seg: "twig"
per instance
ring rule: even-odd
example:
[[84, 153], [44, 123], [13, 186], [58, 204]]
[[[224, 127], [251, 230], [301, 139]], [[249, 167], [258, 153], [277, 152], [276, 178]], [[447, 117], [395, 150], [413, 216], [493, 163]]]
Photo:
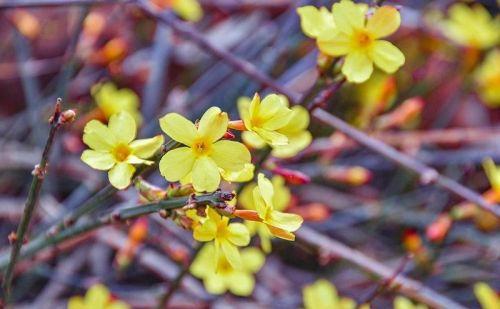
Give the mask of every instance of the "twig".
[[0, 9], [4, 9], [26, 7], [41, 7], [64, 6], [72, 6], [91, 5], [120, 4], [130, 2], [130, 0], [63, 0], [65, 1], [59, 0], [8, 0], [0, 2]]
[[500, 206], [488, 203], [480, 195], [460, 184], [454, 180], [439, 174], [436, 170], [393, 148], [378, 140], [371, 137], [365, 133], [351, 126], [339, 118], [321, 109], [317, 109], [312, 112], [312, 116], [318, 120], [338, 130], [364, 146], [372, 150], [403, 167], [419, 175], [421, 183], [425, 184], [429, 184], [433, 183], [438, 185], [460, 197], [477, 205], [483, 209], [491, 213], [500, 218]]
[[64, 123], [64, 117], [61, 117], [61, 99], [58, 99], [55, 105], [55, 110], [53, 115], [50, 120], [51, 127], [49, 133], [40, 162], [34, 169], [32, 173], [33, 175], [32, 181], [22, 217], [15, 236], [15, 240], [11, 252], [10, 262], [4, 275], [2, 287], [3, 291], [3, 298], [6, 304], [9, 301], [13, 272], [21, 247], [25, 239], [25, 235], [28, 229], [30, 221], [37, 203], [46, 172], [47, 172], [48, 157], [54, 140], [55, 134], [60, 125]]
[[189, 25], [181, 22], [174, 17], [157, 11], [145, 0], [135, 0], [138, 5], [149, 15], [172, 28], [175, 32], [192, 41], [204, 51], [207, 51], [214, 56], [222, 60], [238, 71], [257, 81], [263, 85], [288, 97], [291, 102], [294, 103], [299, 101], [299, 95], [278, 84], [271, 78], [257, 69], [253, 64], [226, 51], [218, 47], [207, 41], [205, 37]]
[[[212, 206], [217, 205], [227, 200], [228, 197], [233, 195], [225, 192], [218, 191], [213, 193], [198, 196], [193, 200], [189, 197], [181, 197], [168, 199], [141, 205], [135, 207], [127, 208], [111, 213], [87, 223], [71, 227], [54, 234], [38, 238], [28, 243], [20, 253], [19, 259], [23, 259], [32, 256], [41, 250], [49, 246], [58, 244], [64, 241], [114, 223], [128, 220], [163, 210], [168, 210], [180, 208], [184, 206], [189, 202], [196, 203], [196, 205], [208, 205]], [[0, 271], [12, 260], [7, 260], [2, 257], [0, 260]]]
[[392, 276], [391, 276], [387, 278], [382, 282], [366, 297], [358, 303], [363, 304], [371, 304], [376, 297], [378, 296], [393, 285], [394, 279], [401, 274], [408, 263], [408, 262], [412, 260], [413, 256], [412, 254], [407, 254], [403, 259], [400, 264], [395, 270]]
[[[351, 263], [356, 265], [368, 273], [376, 275], [386, 280], [394, 275], [394, 271], [383, 264], [365, 255], [359, 251], [353, 249], [335, 240], [321, 234], [307, 227], [303, 227], [296, 232], [297, 238], [315, 246], [323, 252], [327, 254], [341, 258]], [[465, 309], [465, 307], [442, 295], [424, 286], [419, 282], [405, 277], [401, 275], [397, 275], [392, 281], [393, 285], [398, 286], [398, 291], [407, 296], [417, 301], [427, 305], [433, 308], [446, 309]]]
[[198, 243], [195, 248], [192, 254], [188, 263], [181, 269], [176, 277], [172, 281], [167, 291], [161, 298], [156, 308], [161, 309], [167, 308], [170, 300], [174, 293], [180, 286], [184, 277], [189, 273], [189, 269], [192, 263], [204, 245], [203, 243]]
[[331, 84], [320, 92], [311, 102], [308, 106], [308, 110], [311, 112], [317, 108], [324, 108], [326, 103], [341, 87], [345, 82], [346, 81], [345, 77], [336, 82]]

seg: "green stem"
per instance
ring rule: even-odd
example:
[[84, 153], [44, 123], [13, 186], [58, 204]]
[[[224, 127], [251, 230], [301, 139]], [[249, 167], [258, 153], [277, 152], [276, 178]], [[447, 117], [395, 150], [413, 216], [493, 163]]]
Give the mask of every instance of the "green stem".
[[[213, 206], [225, 201], [223, 196], [228, 193], [220, 192], [217, 192], [208, 194], [196, 196], [194, 200], [190, 201], [190, 197], [179, 197], [141, 205], [135, 207], [123, 209], [106, 215], [94, 221], [70, 227], [55, 234], [37, 238], [26, 245], [20, 253], [19, 259], [25, 259], [34, 255], [38, 252], [50, 246], [57, 245], [67, 240], [81, 235], [97, 229], [104, 226], [114, 224], [112, 223], [133, 219], [145, 215], [157, 212], [160, 210], [170, 210], [180, 208], [191, 202], [201, 205], [209, 205]], [[5, 256], [0, 256], [0, 270], [4, 269], [7, 264], [11, 261]]]
[[38, 200], [45, 175], [48, 161], [48, 157], [54, 140], [55, 134], [61, 123], [59, 121], [61, 100], [58, 99], [53, 117], [50, 122], [51, 126], [49, 133], [40, 162], [32, 172], [33, 176], [29, 192], [22, 217], [15, 236], [16, 236], [11, 252], [10, 261], [6, 271], [4, 274], [2, 286], [4, 303], [9, 302], [13, 273], [22, 245]]

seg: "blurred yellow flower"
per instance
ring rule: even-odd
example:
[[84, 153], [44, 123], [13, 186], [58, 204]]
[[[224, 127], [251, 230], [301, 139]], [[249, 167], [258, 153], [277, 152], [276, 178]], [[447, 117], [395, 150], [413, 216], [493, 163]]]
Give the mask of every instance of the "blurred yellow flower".
[[389, 6], [378, 7], [370, 17], [366, 18], [366, 6], [362, 4], [356, 4], [349, 0], [343, 0], [334, 4], [332, 9], [333, 15], [338, 31], [332, 32], [322, 32], [318, 37], [318, 47], [324, 53], [331, 56], [346, 56], [342, 68], [342, 72], [346, 77], [348, 81], [359, 83], [367, 80], [371, 75], [373, 71], [373, 63], [378, 67], [387, 73], [393, 73], [404, 64], [405, 58], [403, 54], [398, 48], [388, 41], [379, 39], [395, 33], [400, 25], [400, 15], [397, 9]]
[[482, 161], [483, 168], [489, 181], [492, 188], [492, 189], [496, 190], [500, 190], [500, 167], [496, 166], [495, 162], [490, 158], [487, 158]]
[[[273, 187], [274, 193], [272, 201], [275, 210], [280, 211], [284, 211], [289, 204], [291, 199], [291, 195], [290, 190], [286, 187], [284, 178], [280, 176], [274, 176], [271, 181]], [[267, 253], [271, 252], [271, 242], [272, 234], [264, 223], [246, 220], [245, 223], [251, 235], [259, 234], [262, 249]], [[254, 183], [247, 184], [238, 196], [239, 204], [244, 208], [251, 210], [256, 210], [253, 198], [253, 191], [258, 185]]]
[[427, 306], [420, 304], [413, 304], [412, 301], [404, 297], [398, 296], [394, 299], [394, 309], [427, 309]]
[[197, 0], [150, 0], [155, 4], [161, 8], [165, 9], [166, 8], [170, 8], [183, 19], [194, 22], [199, 21], [203, 16], [203, 11], [201, 6]]
[[275, 192], [272, 183], [261, 173], [259, 173], [257, 186], [253, 190], [253, 203], [260, 219], [269, 229], [272, 234], [277, 237], [288, 240], [295, 240], [295, 235], [291, 232], [293, 232], [300, 228], [303, 222], [303, 218], [296, 214], [285, 213], [275, 209], [273, 200]]
[[500, 49], [496, 49], [488, 53], [484, 61], [474, 73], [474, 77], [479, 87], [479, 94], [481, 98], [488, 106], [495, 107], [500, 107]]
[[96, 284], [89, 288], [84, 298], [80, 296], [75, 296], [70, 298], [67, 307], [69, 309], [128, 309], [132, 307], [122, 301], [118, 300], [114, 300], [108, 290], [104, 285], [100, 284]]
[[288, 105], [287, 99], [281, 95], [271, 94], [267, 96], [261, 101], [259, 95], [256, 93], [251, 101], [247, 98], [240, 98], [238, 101], [238, 108], [240, 116], [244, 123], [246, 129], [241, 136], [245, 142], [250, 141], [255, 143], [260, 141], [260, 144], [266, 143], [274, 146], [279, 145], [286, 145], [289, 143], [287, 136], [276, 131], [287, 125], [292, 116], [292, 112]]
[[500, 298], [496, 292], [489, 286], [485, 283], [481, 282], [474, 284], [474, 293], [476, 297], [481, 305], [482, 309], [496, 309], [500, 308]]
[[[340, 297], [337, 292], [336, 288], [328, 281], [323, 279], [319, 279], [314, 284], [308, 285], [303, 288], [303, 300], [305, 309], [354, 309], [357, 307], [355, 301], [349, 298]], [[359, 309], [369, 309], [369, 305], [362, 305]]]
[[93, 120], [87, 123], [84, 129], [83, 140], [91, 149], [83, 152], [80, 159], [93, 168], [99, 170], [109, 170], [108, 176], [111, 184], [118, 189], [123, 189], [130, 185], [131, 178], [136, 170], [133, 164], [152, 164], [153, 161], [144, 160], [149, 158], [155, 154], [163, 143], [164, 139], [162, 135], [147, 139], [134, 140], [136, 136], [136, 123], [129, 113], [123, 111], [110, 117], [107, 126], [96, 120]]
[[130, 89], [125, 88], [119, 89], [112, 83], [109, 82], [104, 84], [97, 84], [92, 87], [91, 92], [94, 99], [97, 105], [108, 120], [113, 115], [122, 111], [126, 111], [135, 119], [138, 125], [140, 125], [142, 121], [142, 117], [139, 108], [139, 97]]
[[160, 119], [160, 125], [163, 131], [176, 141], [187, 146], [174, 149], [166, 153], [162, 158], [159, 164], [161, 174], [170, 182], [178, 181], [184, 178], [190, 178], [196, 191], [200, 192], [204, 191], [213, 192], [218, 188], [221, 178], [221, 170], [225, 173], [242, 171], [251, 159], [250, 152], [242, 143], [225, 140], [220, 140], [226, 132], [228, 124], [228, 115], [217, 107], [211, 107], [203, 115], [197, 127], [191, 122], [177, 113], [169, 113]]
[[480, 49], [486, 49], [494, 46], [500, 42], [500, 16], [493, 18], [491, 16], [485, 8], [479, 4], [475, 4], [471, 6], [461, 3], [457, 3], [450, 7], [448, 12], [449, 18], [439, 24], [445, 35], [459, 44]]
[[302, 30], [306, 36], [313, 38], [317, 38], [321, 33], [326, 32], [334, 32], [336, 29], [335, 20], [334, 22], [333, 14], [326, 8], [322, 6], [319, 10], [313, 6], [305, 6], [297, 8], [297, 12], [300, 16], [301, 26]]
[[242, 262], [240, 268], [233, 268], [224, 255], [220, 255], [217, 260], [214, 246], [211, 244], [207, 244], [201, 250], [191, 266], [190, 271], [193, 275], [203, 280], [205, 287], [209, 293], [216, 294], [223, 294], [228, 290], [234, 294], [240, 296], [250, 296], [255, 286], [255, 280], [253, 275], [259, 271], [265, 262], [265, 257], [257, 248], [246, 248], [241, 250], [241, 258]]
[[[244, 122], [247, 129], [251, 125], [254, 129], [254, 131], [249, 130], [242, 133], [242, 138], [245, 143], [255, 148], [259, 149], [265, 147], [268, 143], [273, 148], [272, 155], [279, 158], [287, 158], [292, 157], [305, 148], [311, 143], [312, 137], [310, 133], [307, 129], [310, 119], [307, 109], [301, 106], [294, 106], [288, 109], [289, 103], [285, 96], [277, 96], [273, 98], [278, 97], [284, 109], [276, 113], [286, 112], [287, 116], [286, 119], [279, 119], [282, 125], [273, 130], [280, 141], [274, 143], [269, 139], [265, 138], [266, 133], [262, 133], [259, 128], [254, 127], [256, 122], [259, 122], [259, 115], [250, 120], [244, 118], [248, 116], [247, 112], [253, 102], [258, 102], [258, 97], [251, 100], [247, 97], [243, 97], [239, 98], [238, 103], [240, 114]], [[268, 100], [269, 96], [262, 101], [261, 107], [265, 112], [268, 107], [263, 104], [271, 104], [272, 100]], [[264, 130], [270, 128], [269, 124], [262, 125]], [[284, 140], [285, 136], [287, 143], [280, 143]], [[247, 123], [252, 123], [253, 120], [253, 124], [247, 125]], [[278, 119], [269, 119], [272, 121]]]
[[204, 242], [214, 241], [216, 261], [219, 259], [221, 248], [222, 250], [222, 254], [233, 268], [240, 268], [242, 264], [241, 261], [241, 257], [237, 247], [249, 245], [250, 237], [247, 228], [241, 223], [229, 223], [229, 218], [221, 215], [211, 208], [207, 208], [207, 218], [198, 226], [194, 228], [193, 235], [194, 239]]

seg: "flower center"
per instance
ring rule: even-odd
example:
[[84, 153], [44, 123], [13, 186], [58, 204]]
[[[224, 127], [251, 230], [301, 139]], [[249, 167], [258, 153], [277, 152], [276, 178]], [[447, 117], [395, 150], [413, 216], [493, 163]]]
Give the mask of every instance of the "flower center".
[[223, 239], [227, 238], [228, 231], [227, 228], [227, 223], [223, 221], [222, 221], [217, 225], [216, 238], [219, 239]]
[[192, 148], [196, 155], [207, 155], [210, 151], [210, 144], [203, 140], [198, 140], [200, 141], [196, 141], [193, 145]]
[[113, 151], [113, 155], [117, 161], [122, 162], [126, 160], [131, 153], [131, 151], [128, 145], [124, 144], [120, 144], [116, 146]]
[[371, 46], [374, 40], [373, 39], [370, 34], [364, 31], [359, 31], [355, 33], [354, 34], [354, 43], [357, 48], [360, 48], [365, 49]]
[[225, 257], [219, 259], [218, 269], [217, 269], [219, 273], [229, 273], [232, 269], [232, 267], [229, 263]]

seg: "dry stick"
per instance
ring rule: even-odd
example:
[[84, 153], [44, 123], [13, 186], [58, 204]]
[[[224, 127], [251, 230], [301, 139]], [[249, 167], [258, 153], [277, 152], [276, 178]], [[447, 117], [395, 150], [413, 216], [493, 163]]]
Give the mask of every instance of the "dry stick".
[[136, 0], [136, 2], [145, 12], [159, 21], [169, 26], [177, 33], [195, 43], [203, 51], [207, 51], [212, 55], [222, 60], [232, 67], [237, 71], [246, 75], [252, 79], [257, 81], [263, 85], [286, 96], [293, 103], [298, 102], [300, 96], [275, 82], [274, 80], [256, 68], [253, 64], [230, 53], [216, 46], [208, 41], [195, 29], [191, 26], [178, 20], [173, 16], [163, 14], [152, 7], [147, 0]]
[[30, 221], [37, 203], [46, 172], [50, 150], [52, 146], [57, 129], [64, 123], [65, 118], [61, 116], [61, 99], [58, 99], [55, 105], [54, 113], [50, 120], [51, 127], [49, 133], [40, 162], [34, 169], [32, 172], [33, 176], [29, 192], [22, 217], [16, 233], [14, 243], [11, 252], [10, 262], [6, 271], [4, 274], [2, 287], [4, 300], [7, 304], [9, 300], [14, 268], [20, 251], [20, 250], [25, 238], [25, 235], [28, 229]]
[[[305, 241], [310, 244], [315, 246], [323, 252], [329, 255], [341, 258], [359, 267], [370, 274], [374, 274], [384, 279], [392, 278], [394, 272], [392, 269], [377, 261], [370, 258], [359, 251], [353, 249], [335, 240], [321, 234], [307, 227], [303, 227], [296, 232], [298, 238]], [[446, 309], [464, 309], [466, 308], [450, 299], [424, 286], [419, 282], [405, 277], [401, 275], [397, 275], [392, 281], [392, 285], [398, 287], [399, 292], [409, 297], [433, 308]]]
[[132, 0], [63, 0], [11, 0], [7, 0], [0, 2], [0, 9], [4, 9], [26, 7], [46, 7], [59, 6], [92, 5], [105, 5], [122, 3], [126, 3]]
[[478, 194], [455, 181], [445, 176], [441, 175], [434, 169], [425, 165], [412, 157], [398, 151], [394, 148], [378, 140], [371, 137], [365, 133], [351, 126], [339, 118], [321, 109], [312, 110], [312, 116], [318, 120], [343, 133], [362, 145], [378, 153], [386, 158], [411, 171], [419, 175], [421, 183], [426, 184], [434, 183], [464, 199], [469, 201], [500, 218], [500, 206], [488, 203]]

